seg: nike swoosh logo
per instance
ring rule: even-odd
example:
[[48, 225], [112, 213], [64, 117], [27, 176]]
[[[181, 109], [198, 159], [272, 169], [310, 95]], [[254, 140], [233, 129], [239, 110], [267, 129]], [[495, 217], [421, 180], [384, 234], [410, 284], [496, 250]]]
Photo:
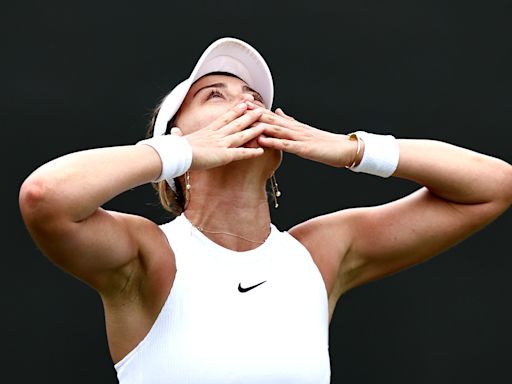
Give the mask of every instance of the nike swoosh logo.
[[238, 291], [242, 293], [248, 292], [249, 291], [257, 287], [266, 282], [266, 280], [255, 285], [245, 288], [244, 289], [241, 285], [241, 283], [239, 283], [238, 287]]

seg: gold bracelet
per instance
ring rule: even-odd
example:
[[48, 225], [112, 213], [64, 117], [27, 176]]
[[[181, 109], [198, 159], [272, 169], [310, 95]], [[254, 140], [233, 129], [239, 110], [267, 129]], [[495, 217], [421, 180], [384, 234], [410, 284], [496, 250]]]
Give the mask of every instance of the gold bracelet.
[[357, 134], [355, 133], [351, 133], [348, 135], [349, 140], [356, 140], [357, 142], [357, 148], [356, 153], [353, 160], [349, 166], [345, 166], [346, 168], [350, 168], [354, 167], [357, 161], [361, 148], [361, 140]]

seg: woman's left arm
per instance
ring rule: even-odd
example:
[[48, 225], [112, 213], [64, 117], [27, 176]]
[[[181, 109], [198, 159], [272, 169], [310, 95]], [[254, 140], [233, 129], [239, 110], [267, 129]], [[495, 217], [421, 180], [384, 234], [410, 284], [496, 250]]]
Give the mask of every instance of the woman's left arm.
[[[323, 254], [331, 254], [333, 260], [328, 261], [336, 271], [340, 294], [351, 288], [393, 273], [423, 261], [454, 245], [491, 222], [508, 209], [512, 202], [512, 166], [505, 161], [446, 143], [432, 140], [399, 139], [400, 159], [393, 176], [411, 180], [424, 187], [404, 198], [380, 206], [348, 209], [315, 218], [297, 226], [294, 230], [313, 248]], [[345, 136], [319, 130], [296, 121], [278, 110], [276, 114], [268, 114], [261, 119], [267, 136], [259, 140], [260, 144], [293, 153], [312, 160], [340, 167], [350, 164], [356, 151], [356, 143]]]
[[393, 176], [411, 180], [428, 188], [431, 193], [447, 202], [464, 205], [485, 204], [490, 204], [498, 214], [506, 210], [512, 202], [512, 166], [504, 161], [499, 159], [439, 141], [425, 140], [399, 139], [400, 159], [398, 166]]

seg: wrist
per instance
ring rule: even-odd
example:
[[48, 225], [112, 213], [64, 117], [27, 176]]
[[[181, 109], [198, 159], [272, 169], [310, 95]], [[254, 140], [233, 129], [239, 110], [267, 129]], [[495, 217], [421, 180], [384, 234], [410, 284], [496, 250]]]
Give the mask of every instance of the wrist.
[[153, 182], [159, 182], [165, 179], [174, 190], [174, 178], [182, 175], [190, 168], [192, 161], [192, 149], [186, 138], [176, 135], [163, 135], [161, 136], [157, 136], [137, 142], [136, 145], [146, 145], [150, 146], [156, 151], [160, 158], [161, 162], [161, 172], [158, 178], [154, 179]]
[[361, 172], [382, 177], [389, 177], [394, 173], [398, 165], [399, 159], [399, 148], [398, 141], [391, 135], [382, 135], [370, 133], [362, 131], [358, 131], [348, 136], [353, 139], [355, 135], [356, 141], [361, 141], [360, 147], [364, 147], [360, 152], [361, 158], [359, 162], [355, 159], [348, 168], [355, 172]]
[[361, 161], [363, 156], [364, 150], [364, 142], [359, 136], [354, 133], [349, 134], [344, 136], [346, 140], [350, 146], [348, 151], [350, 156], [347, 156], [347, 159], [344, 164], [345, 168], [351, 168], [357, 166]]

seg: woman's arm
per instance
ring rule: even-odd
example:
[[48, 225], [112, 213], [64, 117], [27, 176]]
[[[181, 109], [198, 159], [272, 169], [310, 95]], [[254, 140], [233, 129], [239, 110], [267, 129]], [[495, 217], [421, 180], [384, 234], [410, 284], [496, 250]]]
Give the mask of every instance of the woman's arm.
[[425, 187], [404, 198], [378, 207], [356, 209], [333, 215], [333, 225], [343, 225], [350, 235], [350, 245], [340, 264], [340, 271], [343, 276], [345, 290], [364, 283], [396, 272], [400, 270], [423, 261], [447, 249], [488, 224], [509, 208], [512, 201], [512, 166], [501, 160], [442, 142], [427, 140], [399, 140], [400, 160], [394, 176], [411, 180]]
[[138, 227], [151, 228], [151, 224], [141, 218], [107, 211], [99, 207], [116, 196], [129, 189], [150, 181], [158, 176], [161, 168], [160, 159], [154, 150], [147, 146], [138, 145], [92, 149], [69, 154], [51, 161], [37, 169], [25, 180], [20, 191], [20, 209], [26, 225], [36, 243], [47, 257], [67, 271], [102, 291], [110, 290], [122, 285], [131, 273], [132, 261], [136, 260], [138, 249], [134, 229]]
[[477, 204], [494, 203], [500, 206], [499, 210], [505, 210], [512, 202], [512, 167], [502, 160], [466, 149], [442, 142], [430, 140], [421, 140], [399, 139], [400, 159], [398, 167], [393, 176], [409, 179], [427, 187], [431, 193], [447, 201], [462, 204]]
[[[87, 150], [69, 154], [51, 161], [34, 171], [24, 182], [20, 191], [19, 202], [22, 215], [26, 225], [33, 238], [45, 255], [62, 268], [93, 286], [103, 293], [118, 291], [143, 268], [154, 265], [154, 256], [163, 252], [171, 252], [163, 234], [156, 224], [142, 217], [107, 211], [101, 208], [103, 204], [125, 191], [158, 178], [162, 171], [161, 159], [157, 152], [149, 145], [129, 145]], [[214, 167], [228, 162], [262, 155], [263, 149], [237, 148], [263, 131], [253, 128], [244, 130], [261, 115], [261, 111], [246, 111], [247, 108], [234, 107], [206, 127], [187, 137], [193, 152], [192, 169]]]
[[[425, 187], [408, 196], [393, 202], [375, 207], [349, 209], [318, 217], [299, 225], [291, 230], [309, 249], [324, 258], [320, 267], [329, 289], [337, 289], [339, 295], [355, 286], [396, 272], [402, 269], [428, 259], [460, 241], [492, 221], [507, 209], [512, 202], [512, 166], [504, 161], [439, 141], [399, 139], [400, 159], [394, 176], [411, 180]], [[317, 130], [285, 117], [281, 114], [271, 116], [271, 122], [268, 114], [262, 120], [269, 138], [260, 140], [261, 144], [295, 153], [303, 157], [340, 167], [349, 165], [356, 151], [356, 143], [345, 136]]]

